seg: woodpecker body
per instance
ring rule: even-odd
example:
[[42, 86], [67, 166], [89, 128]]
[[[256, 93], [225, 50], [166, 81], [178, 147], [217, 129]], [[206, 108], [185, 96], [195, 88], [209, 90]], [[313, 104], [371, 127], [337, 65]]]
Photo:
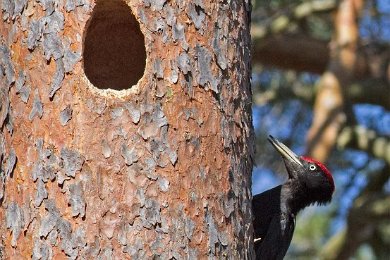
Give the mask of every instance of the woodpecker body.
[[304, 208], [312, 204], [325, 204], [331, 201], [332, 196], [334, 189], [334, 182], [332, 176], [326, 167], [320, 163], [308, 157], [298, 157], [286, 146], [270, 136], [269, 140], [273, 145], [282, 155], [287, 171], [289, 175], [289, 179], [283, 184], [254, 196], [252, 205], [254, 216], [254, 225], [255, 245], [256, 259], [273, 260], [283, 259], [291, 242], [295, 226], [295, 218], [298, 212]]

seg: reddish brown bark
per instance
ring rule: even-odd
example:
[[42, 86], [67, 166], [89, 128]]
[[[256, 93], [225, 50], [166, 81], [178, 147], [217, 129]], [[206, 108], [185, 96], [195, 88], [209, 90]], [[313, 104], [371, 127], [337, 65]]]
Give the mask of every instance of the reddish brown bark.
[[[223, 258], [227, 256], [238, 259], [250, 258], [252, 254], [251, 178], [252, 134], [249, 79], [250, 69], [249, 5], [242, 1], [217, 2], [161, 1], [148, 2], [111, 0], [96, 1], [58, 1], [2, 3], [4, 21], [0, 23], [1, 42], [0, 119], [1, 200], [0, 215], [1, 252], [6, 259], [35, 258], [73, 258], [142, 259]], [[145, 38], [139, 46], [144, 45], [146, 57], [134, 50], [133, 43], [117, 52], [98, 41], [111, 41], [105, 36], [119, 37], [111, 40], [120, 42], [129, 38], [105, 31], [112, 16], [111, 10], [124, 11], [129, 5]], [[133, 65], [146, 64], [138, 84], [121, 82], [127, 71], [120, 73], [121, 63], [112, 65], [116, 70], [107, 71], [101, 67], [102, 58], [113, 55], [99, 56], [99, 51], [113, 51], [116, 57], [109, 62], [116, 62], [121, 55]], [[108, 77], [109, 86], [101, 83], [100, 88], [130, 85], [121, 91], [96, 88], [93, 76], [84, 74], [84, 68], [90, 64], [96, 77]], [[114, 23], [112, 29], [125, 33], [138, 30], [134, 23]], [[94, 17], [94, 7], [107, 2], [112, 8], [100, 9], [105, 15]], [[87, 38], [88, 30], [103, 28], [101, 37]], [[99, 28], [100, 17], [106, 24]], [[95, 17], [96, 27], [91, 26]]]

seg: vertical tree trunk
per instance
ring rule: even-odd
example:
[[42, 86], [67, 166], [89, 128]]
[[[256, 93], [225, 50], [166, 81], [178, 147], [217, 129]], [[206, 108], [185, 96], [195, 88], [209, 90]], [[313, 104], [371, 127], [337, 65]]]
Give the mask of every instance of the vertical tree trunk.
[[251, 95], [249, 82], [250, 68], [249, 5], [244, 1], [196, 1], [48, 0], [42, 1], [4, 0], [0, 3], [3, 19], [0, 25], [0, 235], [0, 256], [7, 259], [32, 258], [36, 259], [69, 258], [139, 259], [157, 257], [164, 259], [224, 258], [243, 259], [252, 257], [251, 190], [252, 151]]
[[308, 146], [307, 153], [312, 155], [315, 158], [321, 161], [325, 161], [335, 144], [339, 132], [348, 120], [353, 121], [351, 113], [352, 108], [345, 96], [354, 74], [357, 62], [357, 49], [359, 36], [358, 23], [358, 15], [363, 6], [363, 0], [344, 0], [340, 2], [334, 21], [335, 31], [332, 42], [331, 47], [330, 59], [327, 70], [322, 76], [318, 86], [318, 93], [315, 101], [314, 108], [313, 122], [308, 133]]

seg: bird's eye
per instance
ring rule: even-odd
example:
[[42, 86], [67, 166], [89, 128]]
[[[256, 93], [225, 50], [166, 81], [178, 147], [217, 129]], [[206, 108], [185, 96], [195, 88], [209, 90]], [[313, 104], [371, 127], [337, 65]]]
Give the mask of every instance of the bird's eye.
[[316, 170], [316, 166], [313, 164], [312, 163], [309, 167], [310, 170], [312, 171]]

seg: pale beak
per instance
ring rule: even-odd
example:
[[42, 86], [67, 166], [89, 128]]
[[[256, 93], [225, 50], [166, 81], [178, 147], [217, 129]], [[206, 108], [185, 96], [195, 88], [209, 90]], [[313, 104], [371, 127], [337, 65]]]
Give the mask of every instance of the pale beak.
[[304, 166], [303, 165], [299, 159], [299, 157], [285, 145], [284, 144], [280, 142], [272, 136], [270, 135], [268, 139], [271, 143], [282, 156], [283, 158], [289, 162], [296, 164], [300, 166]]

